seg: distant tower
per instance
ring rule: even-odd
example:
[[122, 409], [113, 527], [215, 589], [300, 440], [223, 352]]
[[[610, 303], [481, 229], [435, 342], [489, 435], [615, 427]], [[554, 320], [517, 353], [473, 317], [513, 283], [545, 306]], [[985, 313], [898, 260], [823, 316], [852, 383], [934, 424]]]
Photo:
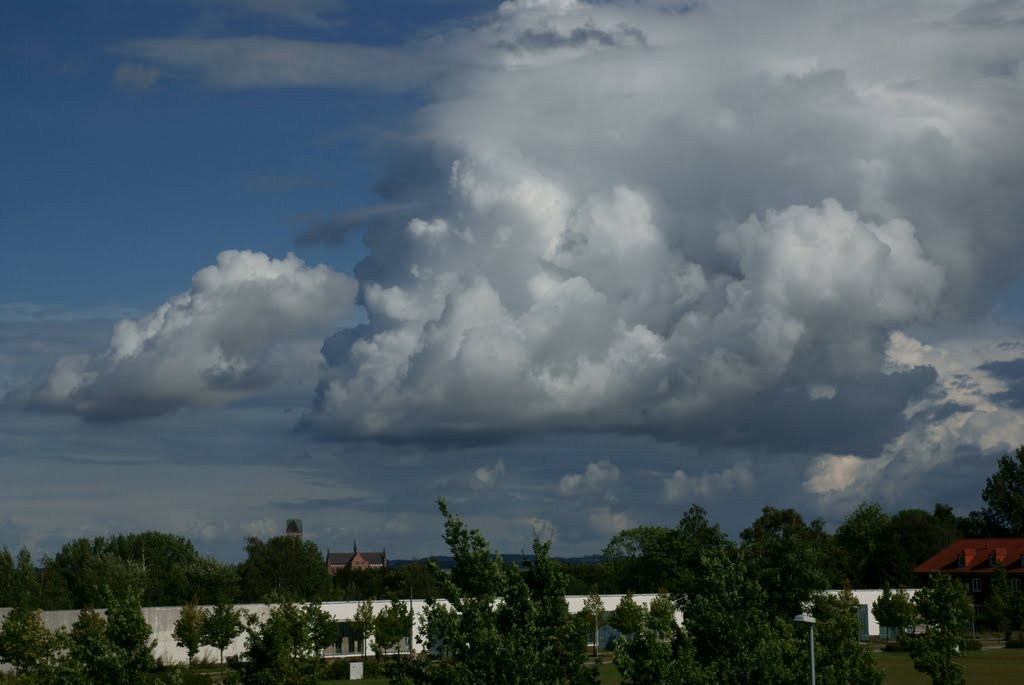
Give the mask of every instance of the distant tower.
[[301, 519], [288, 519], [286, 523], [286, 534], [288, 537], [295, 538], [302, 540], [303, 536], [303, 525]]

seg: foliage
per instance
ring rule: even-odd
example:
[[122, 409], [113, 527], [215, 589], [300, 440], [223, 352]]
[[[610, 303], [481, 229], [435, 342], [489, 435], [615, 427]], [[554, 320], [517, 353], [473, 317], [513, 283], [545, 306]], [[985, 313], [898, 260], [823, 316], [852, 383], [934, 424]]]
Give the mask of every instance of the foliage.
[[179, 618], [175, 623], [172, 635], [178, 646], [186, 649], [188, 656], [189, 666], [191, 667], [203, 641], [204, 629], [204, 624], [207, 617], [207, 611], [198, 606], [197, 598], [193, 598], [190, 602], [183, 606]]
[[757, 560], [750, 569], [767, 595], [770, 613], [783, 617], [790, 617], [800, 612], [802, 606], [813, 594], [830, 587], [830, 578], [827, 570], [831, 558], [830, 543], [820, 520], [808, 526], [796, 510], [765, 507], [753, 524], [741, 533], [742, 547], [748, 558]]
[[983, 606], [983, 618], [990, 626], [1002, 633], [1004, 639], [1008, 639], [1010, 631], [1013, 626], [1013, 592], [1005, 569], [1001, 564], [997, 564], [992, 576], [991, 592]]
[[246, 546], [247, 558], [239, 567], [242, 601], [263, 601], [271, 595], [292, 601], [318, 602], [329, 595], [330, 578], [327, 574], [322, 553], [314, 542], [286, 536], [272, 537], [265, 542], [255, 537], [249, 537]]
[[229, 603], [223, 602], [218, 602], [203, 620], [203, 629], [201, 644], [218, 649], [220, 657], [221, 675], [223, 679], [224, 672], [224, 650], [243, 632], [242, 613]]
[[694, 505], [683, 516], [675, 528], [643, 526], [623, 531], [613, 537], [603, 552], [603, 563], [606, 567], [609, 584], [619, 589], [650, 593], [664, 587], [671, 592], [684, 593], [697, 591], [701, 580], [695, 571], [699, 557], [704, 552], [728, 546], [728, 539], [716, 524], [709, 524], [704, 508]]
[[373, 600], [367, 598], [358, 606], [353, 618], [349, 623], [352, 639], [360, 641], [362, 654], [365, 660], [367, 649], [367, 640], [373, 633], [375, 622]]
[[714, 549], [703, 555], [696, 570], [703, 580], [702, 592], [673, 597], [685, 615], [683, 642], [675, 651], [677, 660], [681, 662], [680, 676], [685, 683], [758, 683], [766, 685], [796, 682], [793, 665], [798, 658], [798, 647], [789, 618], [771, 616], [767, 595], [755, 579], [746, 554]]
[[657, 596], [651, 600], [648, 606], [647, 621], [647, 627], [654, 631], [659, 638], [663, 638], [671, 634], [676, 626], [675, 621], [675, 607], [667, 593], [661, 591]]
[[403, 659], [389, 663], [389, 678], [395, 684], [430, 683], [461, 685], [498, 682], [513, 684], [593, 683], [596, 672], [585, 664], [585, 640], [581, 622], [570, 616], [564, 597], [564, 575], [560, 567], [549, 558], [549, 543], [533, 542], [535, 561], [522, 572], [506, 564], [494, 554], [479, 531], [467, 528], [459, 518], [451, 515], [442, 499], [438, 502], [444, 521], [444, 537], [454, 557], [455, 565], [450, 575], [435, 568], [435, 578], [442, 593], [451, 604], [450, 609], [430, 600], [422, 622], [421, 645], [438, 648], [436, 658]]
[[588, 633], [591, 626], [593, 627], [593, 634], [594, 656], [597, 657], [599, 653], [599, 633], [600, 627], [606, 623], [605, 609], [602, 598], [596, 585], [594, 585], [584, 603], [583, 608], [579, 614], [587, 619]]
[[612, 611], [609, 622], [611, 626], [627, 636], [637, 634], [643, 628], [647, 621], [647, 609], [636, 602], [632, 592], [628, 592], [620, 601], [616, 609]]
[[106, 635], [111, 656], [108, 673], [109, 681], [112, 685], [131, 685], [138, 682], [142, 675], [152, 669], [154, 665], [152, 651], [156, 641], [150, 641], [151, 629], [143, 616], [139, 594], [127, 593], [122, 595], [111, 595], [106, 617]]
[[883, 588], [882, 595], [873, 603], [872, 612], [879, 624], [896, 631], [900, 639], [915, 622], [917, 615], [917, 610], [906, 589], [902, 586], [894, 593], [887, 583]]
[[246, 628], [247, 636], [243, 668], [248, 682], [258, 685], [317, 685], [325, 673], [325, 666], [321, 657], [322, 650], [333, 641], [333, 619], [317, 605], [309, 604], [301, 606], [286, 600], [272, 606], [266, 620], [261, 623], [251, 616]]
[[913, 636], [910, 643], [912, 657], [915, 669], [930, 676], [934, 685], [962, 685], [966, 682], [962, 666], [955, 658], [966, 648], [964, 629], [971, 619], [973, 608], [971, 601], [963, 585], [957, 580], [946, 574], [934, 574], [926, 587], [916, 593], [914, 600], [924, 632]]
[[106, 622], [100, 614], [92, 609], [82, 609], [75, 623], [73, 624], [68, 643], [68, 655], [63, 666], [66, 673], [78, 675], [79, 682], [99, 685], [106, 682], [106, 675], [111, 667], [112, 651], [106, 636]]
[[0, 606], [5, 607], [9, 607], [15, 605], [15, 565], [13, 556], [8, 548], [5, 545], [0, 552]]
[[380, 654], [389, 649], [397, 649], [402, 639], [409, 636], [412, 628], [412, 611], [406, 602], [396, 599], [392, 599], [389, 605], [382, 610], [375, 620], [374, 629], [375, 650]]
[[659, 638], [653, 630], [645, 628], [635, 634], [616, 643], [614, 659], [614, 663], [622, 677], [623, 685], [642, 685], [685, 682], [686, 664], [674, 652], [671, 644]]
[[838, 594], [817, 594], [812, 601], [812, 613], [817, 621], [815, 628], [817, 679], [823, 685], [846, 685], [850, 683], [861, 685], [881, 685], [884, 675], [866, 645], [859, 642], [860, 624], [857, 615], [858, 601], [848, 586]]
[[981, 495], [987, 506], [985, 512], [988, 518], [996, 523], [1010, 535], [1017, 536], [1024, 534], [1024, 445], [1020, 445], [1012, 456], [1006, 453], [999, 459], [996, 472], [986, 480], [986, 484]]
[[845, 579], [857, 587], [879, 587], [885, 584], [876, 561], [878, 549], [882, 545], [890, 519], [878, 503], [864, 502], [857, 507], [837, 529], [834, 537], [835, 545], [842, 555]]
[[31, 675], [44, 667], [48, 661], [53, 645], [54, 635], [44, 626], [40, 610], [21, 605], [12, 609], [0, 628], [0, 662], [7, 662], [14, 666], [16, 673]]

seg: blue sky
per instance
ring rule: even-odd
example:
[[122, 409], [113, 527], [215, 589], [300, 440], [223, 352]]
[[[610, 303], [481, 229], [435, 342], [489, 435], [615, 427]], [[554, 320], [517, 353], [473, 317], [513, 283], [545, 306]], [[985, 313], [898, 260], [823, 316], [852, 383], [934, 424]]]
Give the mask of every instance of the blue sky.
[[998, 456], [1024, 441], [1021, 397], [1024, 138], [1024, 7], [1010, 0], [912, 2], [898, 12], [885, 3], [797, 2], [778, 13], [752, 0], [604, 2], [565, 0], [343, 2], [334, 0], [149, 1], [5, 6], [0, 23], [0, 429], [0, 544], [53, 554], [70, 537], [152, 528], [190, 535], [203, 550], [237, 560], [247, 535], [271, 535], [297, 515], [321, 547], [347, 548], [353, 538], [405, 558], [443, 551], [433, 501], [441, 495], [504, 549], [525, 549], [534, 533], [554, 537], [556, 554], [596, 553], [617, 530], [639, 524], [671, 524], [694, 502], [736, 533], [766, 505], [791, 506], [834, 523], [865, 499], [892, 509], [949, 502], [961, 513], [980, 506], [979, 493]]

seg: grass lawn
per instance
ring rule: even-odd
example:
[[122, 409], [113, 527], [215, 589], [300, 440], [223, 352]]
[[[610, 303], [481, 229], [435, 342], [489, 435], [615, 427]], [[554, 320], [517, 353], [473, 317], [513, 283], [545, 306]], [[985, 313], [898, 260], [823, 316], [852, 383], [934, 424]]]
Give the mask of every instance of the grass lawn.
[[[968, 652], [962, 662], [965, 668], [968, 685], [989, 685], [993, 683], [1017, 683], [1024, 682], [1024, 649], [1000, 649]], [[931, 681], [928, 677], [914, 670], [910, 657], [907, 653], [890, 653], [880, 652], [875, 655], [879, 663], [886, 671], [884, 685], [930, 685]], [[609, 663], [602, 663], [599, 667], [599, 676], [601, 685], [621, 685], [621, 680], [614, 666]], [[376, 678], [362, 680], [367, 685], [386, 685], [387, 679]], [[340, 685], [351, 681], [327, 680], [321, 685]]]
[[[1000, 649], [968, 652], [962, 662], [965, 669], [968, 685], [986, 685], [999, 682], [1008, 683], [1024, 682], [1024, 650], [1016, 649]], [[910, 657], [905, 653], [880, 653], [875, 656], [886, 672], [885, 685], [930, 685], [930, 678], [914, 670]]]

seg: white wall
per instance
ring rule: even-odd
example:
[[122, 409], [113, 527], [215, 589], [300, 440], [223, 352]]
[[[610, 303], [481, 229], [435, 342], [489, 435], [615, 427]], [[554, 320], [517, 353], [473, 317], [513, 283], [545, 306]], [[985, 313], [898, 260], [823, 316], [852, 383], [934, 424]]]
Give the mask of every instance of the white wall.
[[[152, 638], [157, 641], [153, 651], [154, 657], [162, 659], [165, 663], [187, 663], [187, 650], [176, 645], [172, 635], [175, 623], [180, 617], [182, 607], [143, 607], [143, 616], [152, 628]], [[43, 611], [43, 621], [47, 628], [54, 630], [62, 626], [69, 630], [78, 617], [78, 610]], [[353, 619], [360, 602], [351, 601], [347, 602], [323, 602], [320, 607], [339, 622]], [[235, 605], [262, 620], [269, 614], [269, 606], [261, 604]], [[243, 632], [224, 653], [225, 657], [241, 654], [244, 649], [245, 637]], [[587, 596], [566, 596], [570, 613], [578, 613], [582, 608]], [[613, 611], [625, 595], [601, 595], [606, 611]], [[413, 600], [414, 629], [419, 637], [419, 617], [425, 606], [424, 600]], [[197, 656], [215, 662], [219, 661], [219, 651], [203, 646]], [[647, 605], [657, 594], [636, 594], [633, 599], [639, 604]], [[380, 600], [374, 602], [375, 615], [389, 605], [389, 601]], [[0, 619], [5, 619], [9, 609], [0, 609]], [[368, 652], [372, 652], [373, 639], [368, 640]], [[681, 623], [682, 616], [677, 610], [675, 619]]]

